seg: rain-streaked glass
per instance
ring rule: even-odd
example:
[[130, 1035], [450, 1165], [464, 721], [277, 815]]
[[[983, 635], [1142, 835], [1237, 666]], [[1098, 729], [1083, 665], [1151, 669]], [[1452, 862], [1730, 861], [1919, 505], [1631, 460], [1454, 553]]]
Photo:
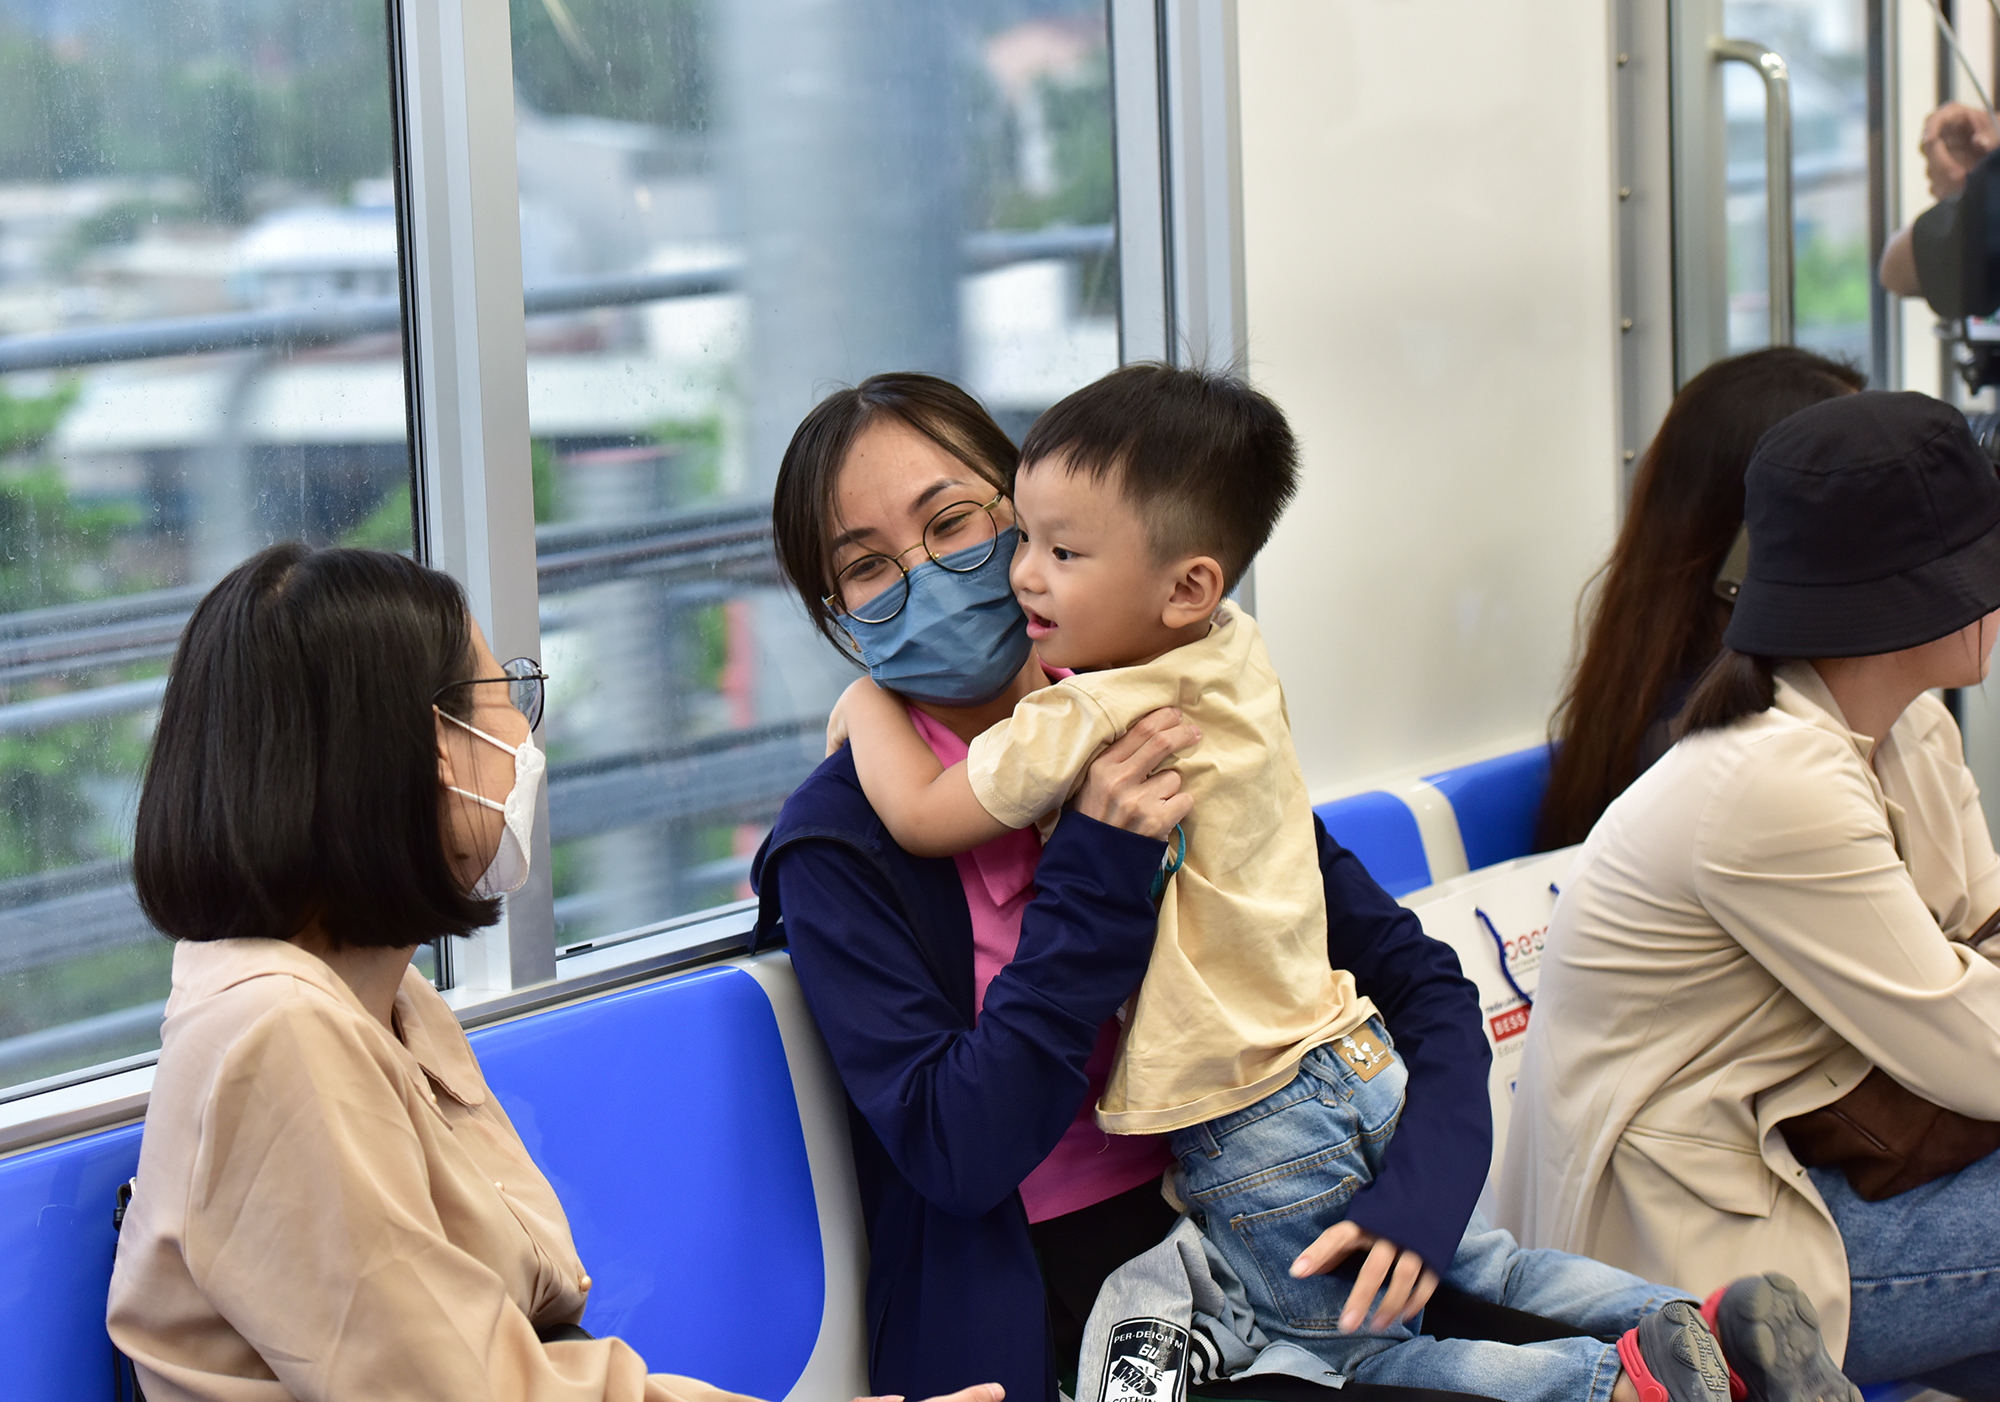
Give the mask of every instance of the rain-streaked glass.
[[[135, 907], [129, 877], [134, 801], [168, 661], [193, 603], [223, 573], [264, 544], [288, 538], [409, 550], [412, 538], [384, 5], [375, 0], [0, 0], [0, 630], [0, 1087], [155, 1048], [171, 950]], [[368, 335], [311, 335], [200, 354], [173, 339], [189, 317], [233, 327], [275, 308], [358, 318]], [[104, 334], [135, 320], [165, 323], [152, 357], [117, 360]]]
[[747, 897], [749, 861], [784, 797], [822, 758], [824, 716], [854, 668], [808, 628], [798, 602], [779, 586], [767, 539], [771, 487], [789, 434], [819, 396], [878, 371], [927, 370], [960, 382], [1017, 438], [1040, 411], [1117, 364], [1113, 150], [1105, 4], [1073, 0], [728, 0], [516, 0], [512, 8], [524, 276], [529, 288], [595, 278], [608, 297], [599, 309], [528, 320], [528, 371], [539, 528], [544, 661], [553, 679], [546, 726], [558, 944], [582, 942]]

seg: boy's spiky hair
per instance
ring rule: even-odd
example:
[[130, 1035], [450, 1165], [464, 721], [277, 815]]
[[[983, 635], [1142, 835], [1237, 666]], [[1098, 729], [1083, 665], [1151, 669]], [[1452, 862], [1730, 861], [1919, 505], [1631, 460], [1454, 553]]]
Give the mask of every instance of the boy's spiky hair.
[[1222, 566], [1232, 589], [1266, 541], [1298, 487], [1297, 443], [1281, 410], [1270, 399], [1230, 373], [1135, 362], [1069, 395], [1038, 418], [1022, 443], [1022, 470], [1050, 463], [1097, 480], [1113, 477], [1147, 524], [1156, 557], [1163, 561], [1193, 554], [1211, 554]]

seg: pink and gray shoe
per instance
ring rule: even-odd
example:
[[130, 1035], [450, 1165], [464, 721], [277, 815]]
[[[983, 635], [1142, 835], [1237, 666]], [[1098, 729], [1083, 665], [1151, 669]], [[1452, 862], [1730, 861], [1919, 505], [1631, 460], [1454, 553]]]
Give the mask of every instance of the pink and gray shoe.
[[1826, 1350], [1815, 1309], [1802, 1291], [1786, 1276], [1774, 1272], [1740, 1279], [1711, 1295], [1700, 1311], [1726, 1359], [1731, 1402], [1861, 1402], [1860, 1390], [1843, 1375]]
[[1698, 1307], [1686, 1301], [1674, 1301], [1644, 1318], [1616, 1344], [1626, 1377], [1634, 1384], [1641, 1402], [1731, 1402], [1731, 1377], [1719, 1345]]

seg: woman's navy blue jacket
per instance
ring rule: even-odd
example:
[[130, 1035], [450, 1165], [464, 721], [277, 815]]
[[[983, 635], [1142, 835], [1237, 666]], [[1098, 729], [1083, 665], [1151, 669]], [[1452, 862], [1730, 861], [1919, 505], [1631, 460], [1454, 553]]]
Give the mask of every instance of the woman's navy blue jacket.
[[[789, 798], [752, 871], [761, 899], [760, 940], [781, 935], [847, 1092], [857, 1174], [871, 1254], [866, 1294], [871, 1392], [923, 1399], [998, 1380], [1012, 1402], [1055, 1402], [1044, 1291], [1017, 1186], [1060, 1140], [1087, 1090], [1084, 1068], [1102, 1024], [1140, 983], [1151, 951], [1156, 913], [1147, 892], [1165, 845], [1068, 812], [1043, 851], [1016, 956], [990, 983], [975, 1027], [971, 922], [955, 862], [914, 857], [897, 846], [866, 801], [845, 748], [822, 764]], [[1409, 1068], [1409, 1099], [1381, 1176], [1352, 1199], [1350, 1218], [1416, 1252], [1443, 1272], [1484, 1181], [1491, 1150], [1486, 1048], [1474, 986], [1462, 977], [1455, 956], [1373, 882], [1356, 858], [1317, 829], [1329, 914], [1329, 954], [1377, 1004]]]

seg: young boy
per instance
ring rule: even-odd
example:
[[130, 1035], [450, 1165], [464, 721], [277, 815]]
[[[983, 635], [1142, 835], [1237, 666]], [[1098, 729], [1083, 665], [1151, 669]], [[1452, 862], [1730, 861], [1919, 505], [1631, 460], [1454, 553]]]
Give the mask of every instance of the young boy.
[[[893, 696], [862, 680], [840, 704], [865, 793], [894, 838], [914, 855], [950, 856], [1029, 824], [1053, 824], [1093, 756], [1150, 710], [1175, 705], [1201, 729], [1200, 744], [1176, 763], [1194, 806], [1169, 850], [1155, 949], [1096, 1115], [1107, 1132], [1169, 1134], [1178, 1195], [1243, 1282], [1260, 1327], [1308, 1348], [1343, 1377], [1523, 1399], [1606, 1397], [1652, 1402], [1728, 1402], [1730, 1381], [1711, 1326], [1754, 1400], [1849, 1402], [1853, 1392], [1824, 1352], [1810, 1306], [1784, 1277], [1749, 1277], [1716, 1294], [1703, 1315], [1689, 1298], [1589, 1260], [1518, 1247], [1475, 1220], [1450, 1261], [1426, 1263], [1405, 1250], [1392, 1282], [1383, 1279], [1394, 1244], [1351, 1286], [1326, 1274], [1349, 1252], [1380, 1241], [1342, 1222], [1353, 1195], [1380, 1172], [1402, 1108], [1407, 1074], [1375, 1009], [1347, 971], [1328, 968], [1326, 899], [1313, 816], [1290, 736], [1282, 691], [1252, 618], [1226, 599], [1296, 491], [1296, 448], [1282, 413], [1268, 399], [1228, 376], [1141, 364], [1119, 370], [1052, 407], [1030, 431], [1013, 491], [1020, 541], [1010, 577], [1043, 662], [1075, 674], [1032, 694], [973, 742], [967, 762], [943, 769]], [[1408, 1326], [1436, 1284], [1435, 1268], [1461, 1291], [1567, 1323], [1591, 1335], [1525, 1347], [1415, 1336]], [[1371, 1333], [1358, 1333], [1378, 1283], [1391, 1286]], [[1463, 1151], [1484, 1160], [1491, 1142], [1483, 1133]]]

